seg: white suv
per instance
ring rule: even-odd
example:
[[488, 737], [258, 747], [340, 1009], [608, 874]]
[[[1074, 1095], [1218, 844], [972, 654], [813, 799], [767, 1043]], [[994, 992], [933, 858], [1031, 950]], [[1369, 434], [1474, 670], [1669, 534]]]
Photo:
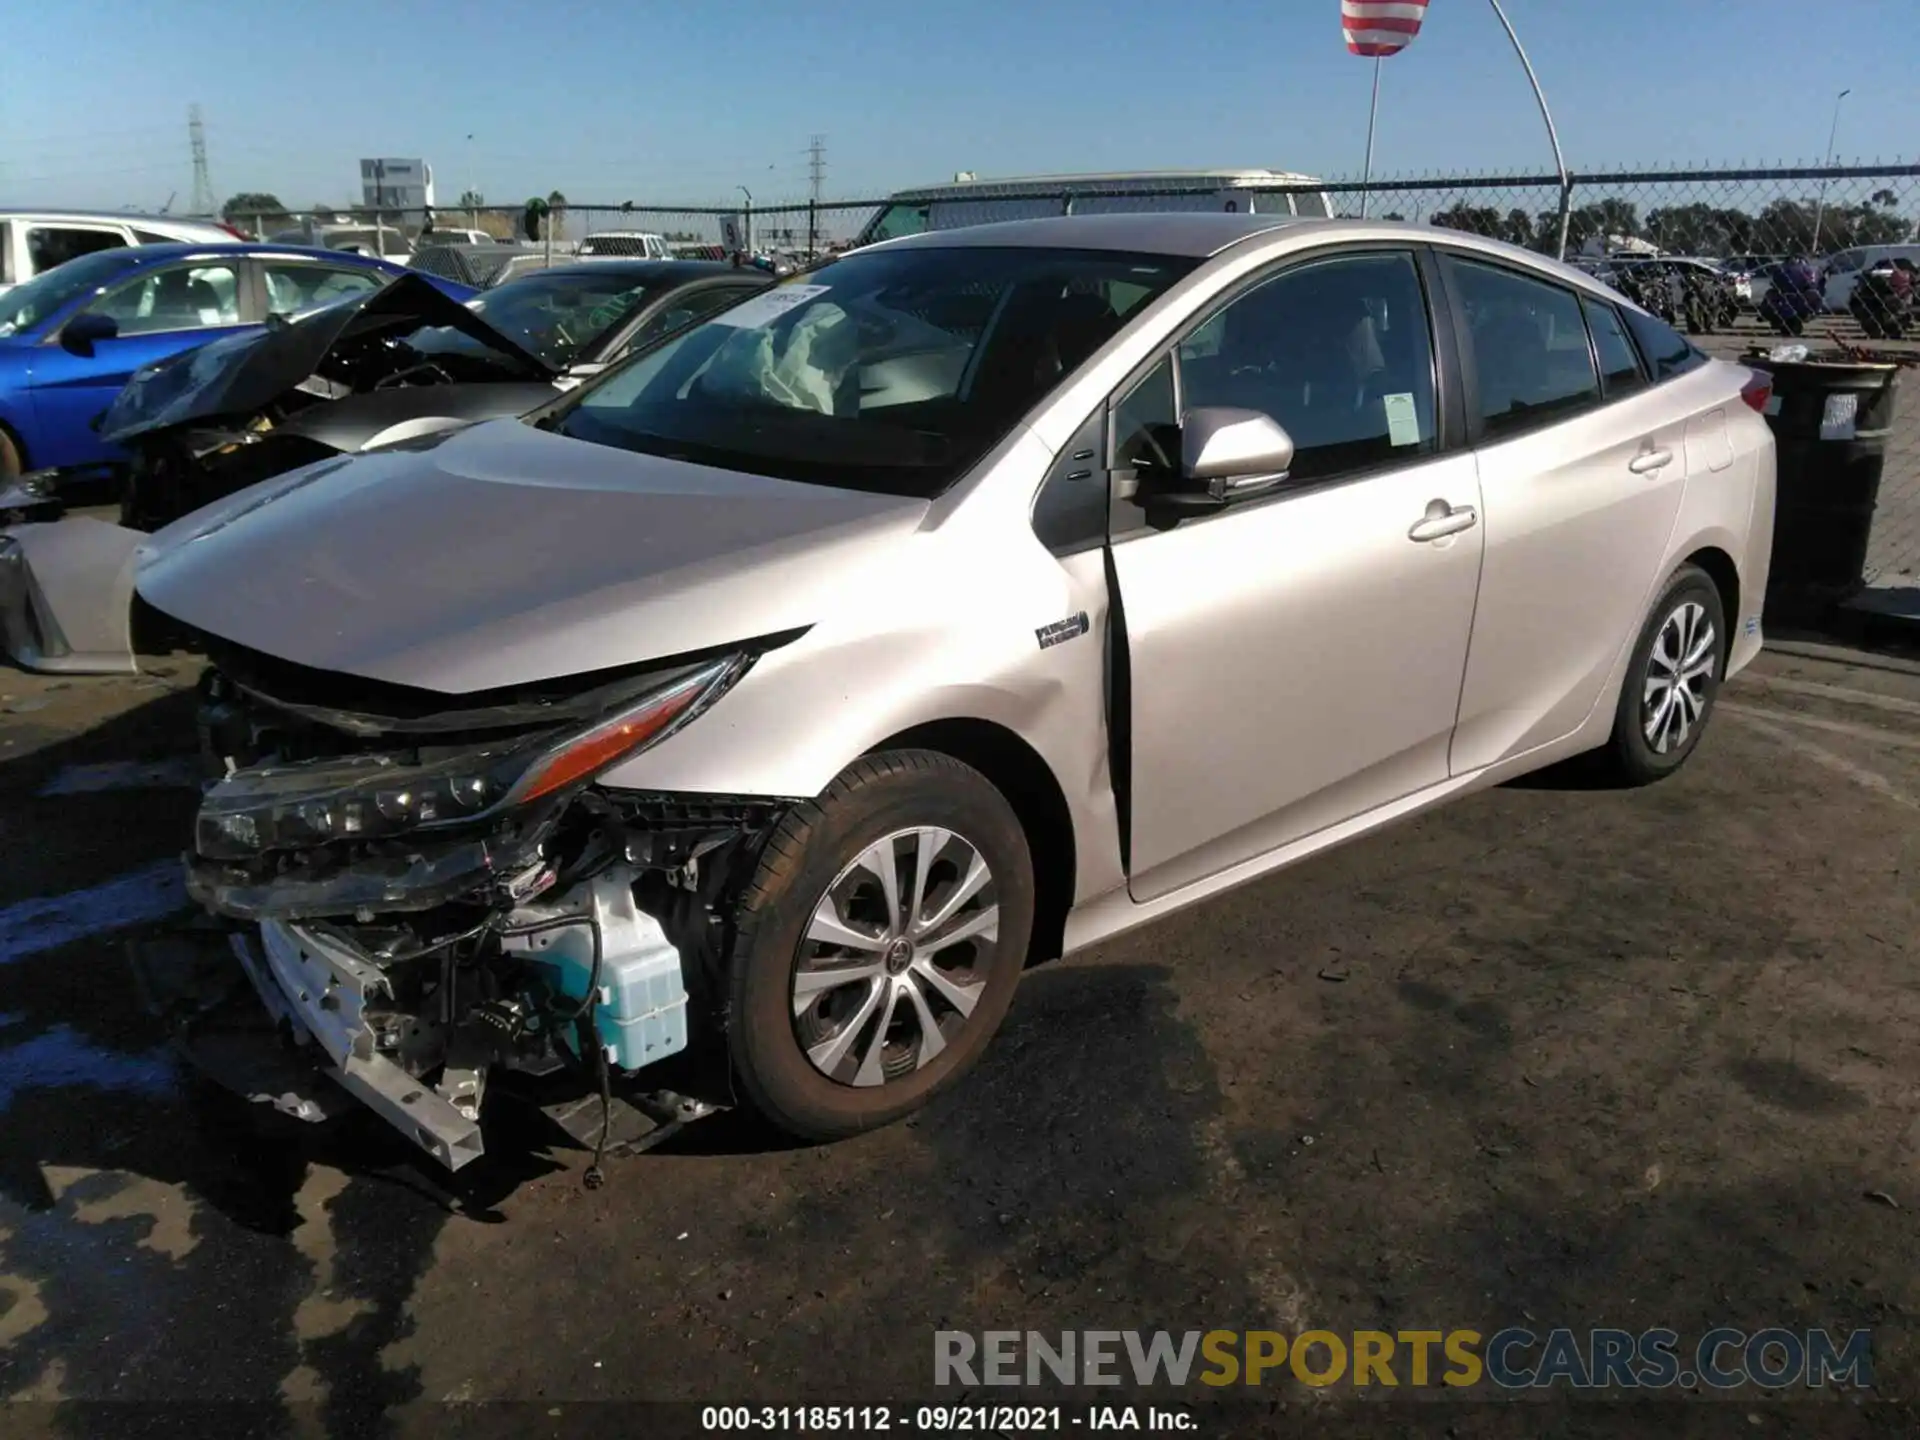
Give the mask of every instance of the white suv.
[[242, 237], [238, 232], [211, 221], [84, 211], [0, 211], [0, 292], [68, 260], [104, 249], [152, 243], [230, 243]]

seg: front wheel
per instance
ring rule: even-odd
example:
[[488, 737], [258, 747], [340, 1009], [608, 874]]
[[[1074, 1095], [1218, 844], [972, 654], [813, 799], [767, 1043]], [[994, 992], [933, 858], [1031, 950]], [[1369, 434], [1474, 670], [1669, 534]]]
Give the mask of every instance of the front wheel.
[[1717, 694], [1728, 649], [1722, 603], [1717, 587], [1707, 573], [1692, 565], [1682, 565], [1669, 580], [1653, 608], [1633, 652], [1617, 708], [1614, 728], [1603, 758], [1607, 769], [1623, 785], [1644, 785], [1666, 777], [1681, 767], [1696, 747], [1710, 715]]
[[734, 1070], [748, 1103], [778, 1128], [805, 1140], [835, 1139], [885, 1125], [915, 1110], [970, 1069], [998, 1030], [1024, 965], [1035, 911], [1032, 864], [1025, 835], [1009, 803], [980, 772], [938, 752], [903, 750], [872, 755], [849, 766], [818, 799], [795, 807], [772, 835], [741, 907], [731, 965], [728, 1034]]

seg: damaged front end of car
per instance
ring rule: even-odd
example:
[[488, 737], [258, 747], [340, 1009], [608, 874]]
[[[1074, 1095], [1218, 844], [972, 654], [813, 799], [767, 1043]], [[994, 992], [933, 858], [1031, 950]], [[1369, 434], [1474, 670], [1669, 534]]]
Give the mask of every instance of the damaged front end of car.
[[[213, 1005], [174, 998], [172, 1017], [186, 1053], [248, 1097], [308, 1120], [337, 1114], [343, 1090], [451, 1170], [482, 1154], [481, 1112], [491, 1080], [523, 1076], [576, 1138], [605, 1146], [616, 1096], [658, 1127], [727, 1103], [721, 1001], [733, 906], [766, 837], [791, 800], [618, 791], [595, 783], [606, 768], [666, 738], [718, 701], [773, 640], [509, 693], [451, 697], [310, 670], [215, 642], [202, 694], [202, 742], [218, 778], [206, 787], [187, 864], [188, 891], [212, 917], [280, 1040], [277, 1078], [231, 1063], [232, 1027]], [[305, 1066], [300, 1079], [287, 1078], [289, 1056]]]

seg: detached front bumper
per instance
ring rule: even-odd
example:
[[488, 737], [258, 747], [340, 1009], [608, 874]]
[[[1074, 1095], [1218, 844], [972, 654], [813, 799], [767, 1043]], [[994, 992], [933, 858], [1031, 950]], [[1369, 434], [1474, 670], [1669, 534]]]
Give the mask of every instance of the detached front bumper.
[[54, 522], [19, 525], [0, 533], [0, 639], [8, 656], [23, 668], [44, 673], [125, 674], [137, 672], [131, 635], [136, 552], [145, 534], [89, 517], [71, 516]]
[[266, 921], [256, 937], [235, 935], [232, 947], [269, 1012], [288, 1025], [298, 1041], [316, 1045], [324, 1055], [328, 1077], [454, 1171], [485, 1152], [478, 1121], [480, 1084], [477, 1073], [451, 1070], [438, 1086], [429, 1086], [377, 1051], [375, 1034], [363, 1017], [368, 1004], [390, 996], [387, 977], [376, 967], [355, 955], [350, 947], [300, 927]]

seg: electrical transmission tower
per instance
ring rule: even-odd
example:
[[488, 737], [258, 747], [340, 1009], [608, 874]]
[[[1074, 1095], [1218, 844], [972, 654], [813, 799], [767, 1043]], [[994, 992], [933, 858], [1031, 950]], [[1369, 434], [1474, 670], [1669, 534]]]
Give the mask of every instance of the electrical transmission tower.
[[811, 139], [808, 152], [809, 160], [810, 191], [812, 200], [817, 204], [822, 198], [826, 164], [825, 152], [826, 144], [824, 135], [814, 135]]
[[218, 207], [210, 177], [203, 121], [200, 107], [197, 103], [189, 106], [189, 130], [193, 170], [192, 213], [203, 216], [216, 214]]

